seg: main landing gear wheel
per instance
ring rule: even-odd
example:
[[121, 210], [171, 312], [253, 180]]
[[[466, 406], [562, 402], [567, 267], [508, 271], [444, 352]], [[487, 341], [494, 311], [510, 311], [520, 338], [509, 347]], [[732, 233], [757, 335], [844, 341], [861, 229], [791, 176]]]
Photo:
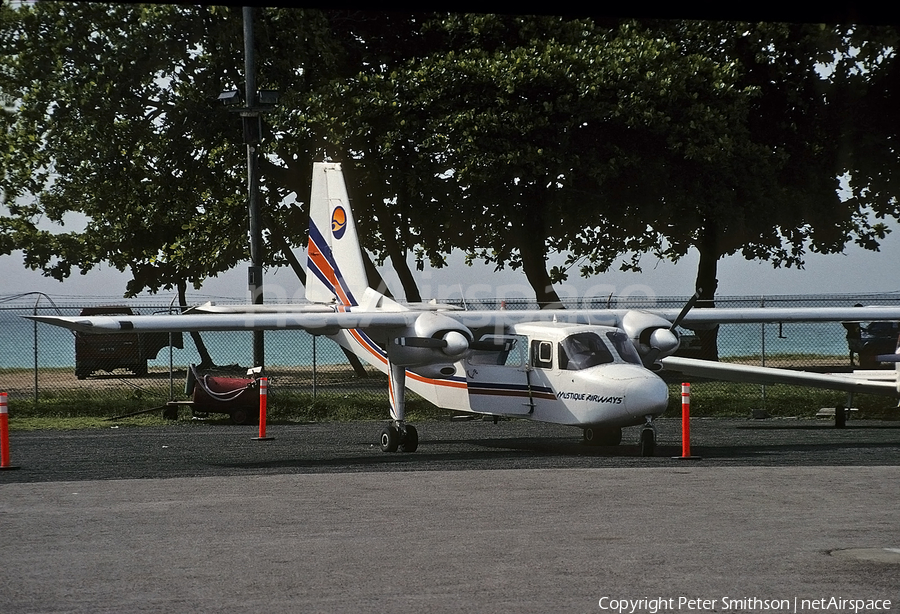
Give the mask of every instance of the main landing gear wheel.
[[621, 442], [622, 436], [622, 429], [619, 427], [609, 427], [603, 428], [590, 426], [583, 429], [583, 440], [586, 445], [595, 446], [616, 446]]
[[384, 428], [381, 433], [381, 448], [383, 452], [398, 452], [409, 453], [417, 451], [419, 441], [417, 429], [411, 425], [405, 425], [402, 428], [392, 424]]
[[401, 439], [398, 451], [406, 453], [415, 452], [418, 446], [418, 434], [416, 428], [411, 425], [407, 425], [404, 432], [401, 435]]
[[642, 457], [651, 457], [655, 455], [656, 435], [654, 428], [645, 428], [641, 430], [640, 441], [640, 452]]
[[381, 448], [383, 452], [397, 452], [400, 442], [400, 431], [396, 426], [390, 425], [381, 430]]

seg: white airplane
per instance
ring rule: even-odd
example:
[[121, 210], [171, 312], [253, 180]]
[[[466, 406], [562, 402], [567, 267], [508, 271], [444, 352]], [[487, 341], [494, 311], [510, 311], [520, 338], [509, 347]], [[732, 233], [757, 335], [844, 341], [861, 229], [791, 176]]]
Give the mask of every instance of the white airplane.
[[405, 421], [405, 390], [410, 389], [441, 408], [490, 416], [508, 416], [579, 427], [587, 444], [618, 445], [624, 426], [644, 425], [640, 438], [641, 455], [653, 455], [656, 438], [653, 420], [665, 410], [668, 400], [667, 384], [655, 373], [661, 368], [718, 379], [764, 383], [786, 383], [900, 397], [896, 374], [892, 381], [872, 381], [838, 375], [734, 365], [671, 356], [680, 347], [676, 327], [718, 323], [900, 320], [900, 307], [872, 307], [771, 309], [691, 309], [694, 299], [681, 310], [580, 310], [470, 311], [436, 303], [400, 304], [370, 287], [340, 163], [315, 163], [311, 195], [306, 296], [310, 305], [201, 306], [189, 314], [173, 315], [69, 317], [28, 316], [35, 320], [85, 332], [122, 332], [303, 329], [313, 334], [326, 335], [388, 375], [391, 422], [380, 433], [382, 451], [414, 452], [419, 440], [415, 427]]

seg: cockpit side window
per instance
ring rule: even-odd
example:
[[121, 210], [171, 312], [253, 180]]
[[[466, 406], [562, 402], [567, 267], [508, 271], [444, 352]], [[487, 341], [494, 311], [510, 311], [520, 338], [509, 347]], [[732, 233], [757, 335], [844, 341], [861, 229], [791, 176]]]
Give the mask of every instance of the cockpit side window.
[[584, 332], [571, 335], [559, 343], [559, 359], [560, 369], [579, 370], [602, 364], [615, 362], [615, 358], [600, 336], [593, 332]]

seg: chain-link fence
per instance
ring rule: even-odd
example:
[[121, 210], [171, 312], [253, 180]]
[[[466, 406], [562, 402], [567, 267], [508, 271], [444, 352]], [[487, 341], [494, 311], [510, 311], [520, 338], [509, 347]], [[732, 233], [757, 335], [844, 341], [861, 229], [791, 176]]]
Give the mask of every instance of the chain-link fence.
[[[0, 390], [8, 393], [11, 404], [74, 416], [90, 407], [91, 415], [120, 415], [174, 404], [191, 399], [185, 385], [191, 365], [202, 365], [204, 373], [236, 379], [245, 377], [248, 368], [253, 366], [253, 332], [208, 332], [189, 334], [145, 334], [85, 335], [24, 319], [28, 315], [84, 315], [112, 311], [148, 314], [178, 311], [177, 305], [145, 302], [88, 302], [56, 304], [41, 295], [0, 302]], [[832, 371], [867, 365], [867, 357], [894, 351], [897, 335], [897, 324], [888, 324], [885, 330], [852, 329], [837, 322], [826, 323], [754, 324], [722, 324], [714, 338], [714, 349], [720, 360], [747, 364]], [[276, 404], [308, 404], [324, 400], [387, 407], [387, 378], [371, 366], [351, 364], [340, 347], [326, 337], [315, 337], [303, 331], [267, 331], [264, 336], [266, 373]], [[719, 307], [774, 307], [878, 305], [897, 305], [900, 295], [781, 296], [775, 297], [725, 297], [715, 300]], [[679, 308], [687, 302], [685, 296], [649, 299], [610, 296], [600, 300], [568, 301], [567, 308]], [[717, 383], [703, 383], [709, 399], [721, 404], [722, 391], [766, 400], [766, 387]], [[483, 301], [455, 301], [466, 309], [528, 309], [536, 306], [526, 301]], [[698, 332], [682, 330], [682, 354], [709, 355], [709, 343]], [[784, 387], [768, 387], [777, 390], [788, 388], [788, 394], [809, 396], [809, 391]], [[884, 399], [882, 405], [893, 406], [893, 400]]]

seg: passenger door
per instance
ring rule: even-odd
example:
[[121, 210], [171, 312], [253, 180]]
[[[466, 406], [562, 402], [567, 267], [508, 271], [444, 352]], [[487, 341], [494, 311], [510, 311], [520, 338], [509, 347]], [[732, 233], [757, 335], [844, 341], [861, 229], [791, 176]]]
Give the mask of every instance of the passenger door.
[[497, 415], [527, 415], [533, 411], [527, 371], [529, 367], [527, 359], [528, 339], [520, 335], [484, 335], [473, 346], [483, 349], [474, 349], [465, 362], [465, 367], [470, 407], [475, 412]]

